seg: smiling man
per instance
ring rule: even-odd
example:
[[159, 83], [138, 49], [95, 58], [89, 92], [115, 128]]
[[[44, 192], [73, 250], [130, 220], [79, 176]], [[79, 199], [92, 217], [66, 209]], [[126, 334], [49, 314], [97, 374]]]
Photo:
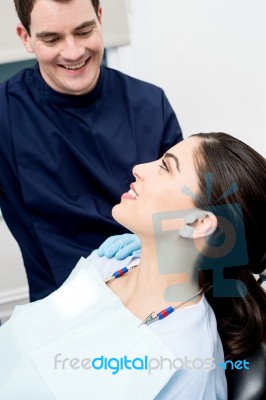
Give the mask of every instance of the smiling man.
[[[73, 1], [55, 1], [39, 0], [34, 5], [31, 15], [31, 23], [29, 27], [25, 27], [21, 23], [17, 28], [17, 32], [25, 46], [28, 52], [35, 53], [38, 60], [41, 74], [46, 83], [55, 90], [61, 93], [75, 95], [80, 95], [89, 92], [96, 86], [100, 73], [100, 66], [103, 55], [103, 44], [101, 28], [102, 10], [99, 6], [97, 0], [93, 1], [95, 9], [90, 1], [86, 0]], [[16, 3], [22, 3], [17, 0]]]
[[183, 138], [175, 115], [163, 91], [156, 87], [101, 65], [103, 53], [102, 24], [102, 9], [98, 0], [15, 0], [16, 9], [21, 22], [16, 29], [27, 51], [36, 54], [37, 62], [33, 69], [25, 69], [0, 85], [0, 205], [5, 220], [21, 249], [29, 283], [31, 300], [36, 300], [44, 297], [59, 287], [69, 274], [79, 258], [87, 255], [101, 244], [108, 236], [125, 232], [111, 217], [111, 208], [118, 200], [121, 193], [126, 191], [131, 181], [131, 170], [133, 165], [159, 158], [171, 146]]

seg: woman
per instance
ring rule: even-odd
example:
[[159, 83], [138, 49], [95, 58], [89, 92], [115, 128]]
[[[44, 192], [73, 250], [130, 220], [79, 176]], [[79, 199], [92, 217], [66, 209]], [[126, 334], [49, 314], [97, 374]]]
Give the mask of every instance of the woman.
[[236, 360], [265, 339], [265, 294], [253, 277], [252, 272], [261, 272], [265, 267], [264, 262], [265, 244], [263, 240], [265, 217], [266, 162], [264, 158], [240, 141], [222, 133], [194, 135], [175, 146], [158, 161], [133, 167], [135, 180], [128, 193], [123, 194], [120, 203], [113, 208], [113, 216], [120, 223], [139, 236], [142, 246], [141, 259], [134, 255], [122, 262], [98, 257], [95, 251], [87, 260], [82, 259], [62, 287], [44, 300], [16, 309], [11, 319], [0, 331], [0, 346], [5, 364], [0, 374], [0, 398], [11, 399], [18, 387], [24, 398], [51, 399], [89, 398], [98, 399], [196, 399], [226, 399], [226, 384], [223, 365], [224, 359], [223, 350], [217, 328], [224, 344], [225, 358]]

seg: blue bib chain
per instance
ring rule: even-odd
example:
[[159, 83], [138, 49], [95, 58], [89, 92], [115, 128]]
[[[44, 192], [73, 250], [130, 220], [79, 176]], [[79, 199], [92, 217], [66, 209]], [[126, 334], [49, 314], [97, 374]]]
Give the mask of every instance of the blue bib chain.
[[[165, 318], [173, 312], [184, 304], [196, 298], [202, 293], [202, 289], [199, 290], [199, 291], [185, 300], [179, 303], [177, 306], [173, 307], [171, 306], [165, 309], [164, 309], [157, 313], [154, 311], [149, 314], [142, 322], [139, 326], [139, 327], [143, 325], [148, 325], [158, 320], [161, 320]], [[139, 265], [135, 265], [128, 268], [126, 267], [114, 272], [111, 276], [105, 278], [104, 282], [106, 283], [114, 279], [117, 279], [129, 272], [132, 269], [137, 267]]]
[[106, 283], [114, 279], [118, 279], [120, 277], [124, 275], [130, 270], [138, 266], [136, 265], [130, 267], [129, 268], [125, 267], [119, 270], [114, 272], [111, 276], [106, 278], [104, 281]]

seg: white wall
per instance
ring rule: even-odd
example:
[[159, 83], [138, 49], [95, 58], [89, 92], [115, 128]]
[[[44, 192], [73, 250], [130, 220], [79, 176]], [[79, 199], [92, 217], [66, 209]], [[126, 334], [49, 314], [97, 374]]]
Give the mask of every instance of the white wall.
[[266, 0], [128, 0], [132, 45], [108, 51], [108, 65], [163, 87], [177, 115], [185, 136], [195, 132], [224, 131], [243, 140], [265, 155], [266, 151], [266, 28], [265, 20], [266, 10]]
[[[0, 276], [0, 293], [4, 290], [14, 290], [18, 285], [22, 286], [26, 285], [26, 278], [25, 271], [23, 266], [21, 254], [18, 246], [16, 242], [7, 227], [3, 219], [0, 217]], [[14, 273], [8, 273], [11, 269]]]
[[5, 321], [7, 319], [15, 305], [24, 303], [28, 301], [28, 285], [20, 251], [18, 246], [8, 229], [4, 221], [0, 215], [0, 323]]

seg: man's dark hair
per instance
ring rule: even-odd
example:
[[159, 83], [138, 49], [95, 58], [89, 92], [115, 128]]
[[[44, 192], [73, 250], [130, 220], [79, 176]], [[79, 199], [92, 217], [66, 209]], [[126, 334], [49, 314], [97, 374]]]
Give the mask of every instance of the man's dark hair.
[[[18, 16], [22, 24], [26, 30], [29, 35], [30, 35], [31, 15], [34, 5], [35, 4], [37, 0], [14, 0], [15, 6], [17, 13]], [[100, 1], [98, 0], [89, 0], [92, 4], [97, 16]], [[74, 0], [50, 0], [56, 2], [67, 3]]]

